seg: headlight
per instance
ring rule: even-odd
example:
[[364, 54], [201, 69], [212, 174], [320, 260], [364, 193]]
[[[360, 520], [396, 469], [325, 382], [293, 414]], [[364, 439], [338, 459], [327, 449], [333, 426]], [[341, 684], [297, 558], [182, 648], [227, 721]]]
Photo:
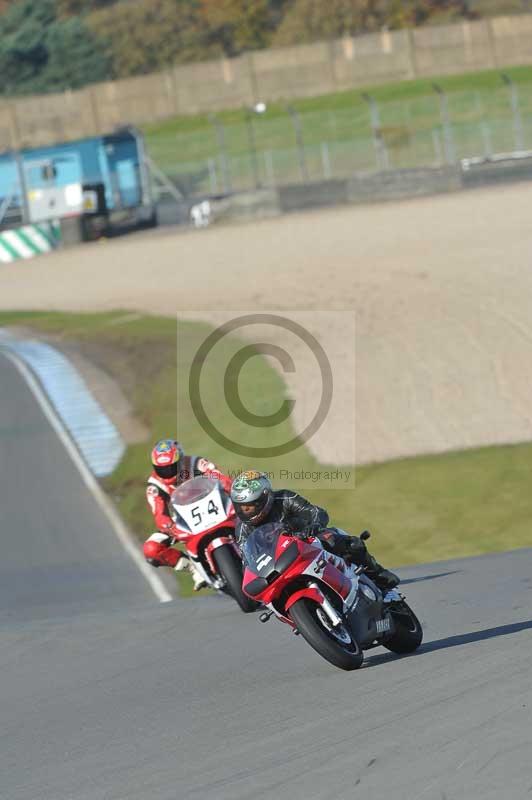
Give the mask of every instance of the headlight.
[[266, 589], [268, 585], [268, 581], [264, 578], [260, 577], [256, 577], [247, 583], [243, 588], [247, 595], [256, 596], [262, 593]]

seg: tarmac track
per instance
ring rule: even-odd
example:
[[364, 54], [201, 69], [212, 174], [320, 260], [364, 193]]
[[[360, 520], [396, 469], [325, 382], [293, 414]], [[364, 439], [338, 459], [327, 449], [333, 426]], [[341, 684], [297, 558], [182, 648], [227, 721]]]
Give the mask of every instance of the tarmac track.
[[352, 674], [333, 669], [280, 623], [260, 624], [255, 615], [244, 616], [230, 601], [204, 597], [190, 602], [159, 604], [114, 537], [17, 371], [0, 356], [0, 534], [3, 546], [0, 572], [0, 797], [4, 800], [238, 800], [264, 798], [384, 798], [417, 799], [528, 798], [532, 792], [531, 660], [532, 652], [532, 550], [400, 570], [408, 598], [425, 624], [425, 644], [416, 656], [399, 658], [379, 649], [368, 654], [365, 668]]

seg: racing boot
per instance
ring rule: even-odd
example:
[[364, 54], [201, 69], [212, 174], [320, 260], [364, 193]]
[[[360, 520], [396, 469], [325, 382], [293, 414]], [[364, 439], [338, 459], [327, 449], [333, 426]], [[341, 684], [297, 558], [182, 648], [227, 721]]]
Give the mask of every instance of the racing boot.
[[188, 556], [182, 555], [182, 556], [175, 566], [174, 570], [178, 572], [183, 571], [189, 572], [192, 578], [194, 591], [199, 591], [203, 588], [206, 588], [208, 585], [192, 560]]
[[318, 535], [325, 548], [345, 559], [352, 566], [360, 565], [364, 567], [366, 573], [382, 591], [386, 592], [396, 587], [400, 582], [399, 577], [390, 571], [382, 567], [368, 551], [363, 540], [356, 536], [351, 536], [341, 529], [336, 527], [332, 527], [323, 531]]
[[400, 582], [400, 578], [392, 572], [382, 567], [371, 554], [367, 552], [364, 566], [366, 574], [371, 578], [378, 587], [380, 589], [386, 592], [396, 587]]

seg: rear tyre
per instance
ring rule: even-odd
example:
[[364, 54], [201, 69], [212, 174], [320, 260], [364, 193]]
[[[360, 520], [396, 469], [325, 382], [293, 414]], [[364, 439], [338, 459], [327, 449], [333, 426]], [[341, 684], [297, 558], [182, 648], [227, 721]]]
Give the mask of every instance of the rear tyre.
[[243, 576], [242, 563], [230, 545], [223, 545], [214, 551], [213, 556], [215, 562], [220, 573], [226, 582], [229, 594], [235, 599], [242, 611], [249, 613], [254, 611], [258, 608], [258, 604], [246, 595], [242, 589], [242, 580]]
[[354, 670], [359, 668], [363, 661], [363, 654], [358, 643], [346, 626], [332, 627], [320, 605], [309, 598], [302, 597], [289, 608], [289, 614], [301, 634], [310, 646], [332, 665], [344, 670]]
[[395, 633], [383, 642], [383, 646], [392, 652], [399, 654], [404, 654], [413, 652], [421, 645], [423, 637], [423, 631], [420, 623], [418, 619], [405, 601], [393, 605], [390, 609], [390, 613], [393, 619], [395, 627]]

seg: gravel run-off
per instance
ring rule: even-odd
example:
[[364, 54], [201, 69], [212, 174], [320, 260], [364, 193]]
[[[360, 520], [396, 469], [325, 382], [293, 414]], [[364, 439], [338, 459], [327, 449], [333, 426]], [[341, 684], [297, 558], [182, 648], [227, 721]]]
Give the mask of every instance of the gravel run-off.
[[[333, 364], [335, 396], [329, 419], [308, 444], [322, 461], [359, 464], [418, 454], [532, 439], [532, 224], [530, 214], [532, 187], [522, 184], [379, 205], [339, 208], [238, 225], [215, 226], [199, 232], [165, 229], [77, 247], [32, 260], [0, 266], [0, 309], [91, 311], [117, 309], [218, 320], [220, 308], [243, 312], [300, 310], [312, 332], [318, 336]], [[298, 369], [284, 375], [295, 401], [295, 429], [312, 413], [312, 398], [320, 394], [319, 378], [311, 355], [295, 340], [289, 345]], [[356, 449], [350, 432], [355, 422]]]

